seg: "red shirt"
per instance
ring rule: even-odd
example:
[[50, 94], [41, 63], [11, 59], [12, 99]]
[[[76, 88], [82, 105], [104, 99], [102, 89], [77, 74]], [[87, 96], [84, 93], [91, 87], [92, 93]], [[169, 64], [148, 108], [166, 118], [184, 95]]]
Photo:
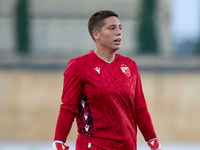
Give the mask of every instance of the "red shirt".
[[[136, 150], [137, 125], [139, 127], [146, 141], [156, 137], [155, 133], [147, 107], [145, 99], [143, 94], [140, 76], [135, 62], [130, 58], [116, 54], [114, 60], [110, 63], [106, 62], [94, 53], [94, 51], [90, 51], [90, 52], [82, 56], [75, 58], [70, 61], [66, 70], [64, 73], [64, 81], [61, 107], [57, 123], [56, 131], [54, 140], [66, 141], [67, 136], [70, 130], [72, 123], [76, 116], [78, 130], [79, 136], [87, 136], [92, 146], [98, 147], [99, 149], [114, 150]], [[80, 137], [77, 140], [77, 147], [80, 147], [84, 143], [80, 141]]]

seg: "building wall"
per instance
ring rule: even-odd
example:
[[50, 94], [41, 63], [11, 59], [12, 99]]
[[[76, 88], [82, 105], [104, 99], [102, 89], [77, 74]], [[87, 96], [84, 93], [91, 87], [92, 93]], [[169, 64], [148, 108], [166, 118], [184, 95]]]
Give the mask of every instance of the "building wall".
[[[0, 140], [53, 140], [57, 117], [58, 115], [62, 89], [63, 75], [63, 71], [37, 71], [17, 70], [1, 69], [0, 74], [0, 127]], [[200, 109], [200, 103], [199, 99], [200, 95], [199, 91], [200, 87], [200, 72], [190, 72], [186, 73], [178, 72], [151, 72], [141, 71], [141, 77], [144, 91], [148, 106], [157, 134], [162, 141], [191, 141], [196, 142], [200, 140], [200, 129], [199, 131], [200, 121], [199, 117]], [[75, 140], [77, 135], [75, 122], [73, 127], [67, 140]], [[142, 137], [139, 131], [138, 137], [142, 141]]]

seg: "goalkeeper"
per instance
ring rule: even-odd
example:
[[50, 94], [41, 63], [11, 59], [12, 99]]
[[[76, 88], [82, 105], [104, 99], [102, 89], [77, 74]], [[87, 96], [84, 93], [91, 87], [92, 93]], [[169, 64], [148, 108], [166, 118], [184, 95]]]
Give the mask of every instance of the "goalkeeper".
[[137, 150], [137, 128], [139, 128], [144, 138], [151, 150], [161, 150], [161, 148], [152, 124], [151, 118], [148, 111], [146, 102], [143, 93], [140, 75], [135, 61], [129, 58], [116, 53], [116, 51], [120, 49], [122, 36], [122, 26], [116, 13], [112, 11], [105, 10], [94, 13], [88, 21], [88, 26], [89, 32], [96, 45], [96, 49], [91, 51], [84, 55], [71, 59], [65, 72], [64, 73], [64, 81], [63, 86], [62, 101], [56, 127], [53, 145], [53, 150], [69, 150], [68, 146], [64, 145], [67, 139], [68, 134], [71, 128], [74, 118], [76, 118], [78, 131], [78, 136], [76, 142], [76, 150]]

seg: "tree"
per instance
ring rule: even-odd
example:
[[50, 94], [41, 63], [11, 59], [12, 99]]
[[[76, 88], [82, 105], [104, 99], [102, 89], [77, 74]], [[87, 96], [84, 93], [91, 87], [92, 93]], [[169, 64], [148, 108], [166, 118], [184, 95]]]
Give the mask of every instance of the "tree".
[[30, 39], [29, 38], [29, 21], [28, 4], [29, 0], [17, 0], [16, 11], [16, 37], [17, 51], [22, 54], [25, 54], [29, 52]]
[[157, 37], [156, 28], [155, 15], [156, 5], [156, 1], [154, 0], [142, 0], [142, 7], [140, 19], [139, 29], [138, 33], [139, 47], [139, 53], [141, 53], [156, 54], [158, 51]]

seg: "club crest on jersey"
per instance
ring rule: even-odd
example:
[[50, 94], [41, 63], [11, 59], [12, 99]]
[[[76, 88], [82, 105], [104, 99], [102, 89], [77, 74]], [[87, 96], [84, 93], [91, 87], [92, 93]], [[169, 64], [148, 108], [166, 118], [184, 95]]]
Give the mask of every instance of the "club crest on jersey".
[[130, 77], [131, 73], [130, 72], [129, 67], [127, 67], [127, 65], [122, 64], [121, 67], [122, 72], [129, 77]]

